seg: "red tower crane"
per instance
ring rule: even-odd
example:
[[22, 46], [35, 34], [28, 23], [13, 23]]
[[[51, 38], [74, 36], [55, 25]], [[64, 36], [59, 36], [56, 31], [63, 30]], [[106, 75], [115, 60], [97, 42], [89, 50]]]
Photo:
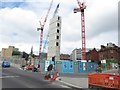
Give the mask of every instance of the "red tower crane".
[[44, 27], [46, 23], [49, 13], [53, 3], [53, 0], [51, 2], [48, 10], [45, 18], [43, 22], [39, 21], [40, 25], [40, 28], [37, 28], [37, 31], [41, 30], [39, 31], [41, 31], [40, 34], [40, 43], [39, 54], [39, 58], [40, 60], [41, 49], [42, 51], [42, 46], [43, 34]]
[[82, 33], [81, 31], [82, 35], [82, 60], [86, 60], [86, 44], [85, 31], [85, 22], [84, 13], [84, 9], [86, 9], [85, 3], [82, 3], [78, 0], [77, 1], [77, 2], [79, 6], [79, 8], [74, 8], [74, 13], [81, 12], [81, 29]]

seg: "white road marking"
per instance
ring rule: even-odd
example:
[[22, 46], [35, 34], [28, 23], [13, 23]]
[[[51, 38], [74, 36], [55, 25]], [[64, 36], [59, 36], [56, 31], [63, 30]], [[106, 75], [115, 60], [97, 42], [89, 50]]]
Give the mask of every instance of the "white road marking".
[[66, 88], [71, 88], [65, 85], [60, 85], [61, 87]]
[[58, 82], [61, 82], [67, 85], [78, 88], [82, 88], [82, 87], [77, 86], [67, 82], [61, 80]]
[[3, 76], [1, 77], [0, 78], [0, 79], [7, 78], [15, 78], [20, 76]]

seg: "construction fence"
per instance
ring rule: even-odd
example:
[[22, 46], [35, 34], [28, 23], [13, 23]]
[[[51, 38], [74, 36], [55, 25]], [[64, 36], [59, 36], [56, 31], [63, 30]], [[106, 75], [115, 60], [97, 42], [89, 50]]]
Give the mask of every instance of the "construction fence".
[[[40, 70], [45, 72], [46, 71], [48, 66], [50, 65], [48, 64], [52, 64], [56, 66], [54, 66], [56, 70], [60, 73], [84, 73], [95, 72], [95, 71], [98, 66], [98, 64], [94, 62], [84, 62], [76, 61], [62, 60], [57, 60], [54, 62], [50, 60], [44, 60], [40, 61]], [[31, 60], [27, 61], [23, 58], [20, 58], [16, 57], [18, 58], [13, 57], [15, 58], [9, 58], [5, 59], [10, 61], [12, 65], [19, 65], [21, 67], [23, 65], [29, 65], [30, 61]], [[110, 65], [109, 63], [108, 65], [104, 63], [102, 63], [102, 70], [107, 70], [112, 68], [112, 64]], [[34, 59], [34, 61], [31, 61], [31, 63], [34, 62], [34, 65], [38, 66], [37, 65], [39, 61], [38, 59]], [[1, 60], [4, 60], [4, 58], [1, 58]]]

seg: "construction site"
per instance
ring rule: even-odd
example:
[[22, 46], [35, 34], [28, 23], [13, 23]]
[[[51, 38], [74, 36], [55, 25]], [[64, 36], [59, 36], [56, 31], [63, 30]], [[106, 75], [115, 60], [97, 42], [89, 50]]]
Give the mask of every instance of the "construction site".
[[[86, 43], [85, 22], [85, 17], [84, 12], [86, 8], [85, 2], [82, 3], [78, 0], [76, 0], [78, 4], [79, 8], [74, 8], [73, 12], [75, 13], [80, 12], [81, 14], [81, 33], [82, 43], [81, 41], [82, 47], [82, 59], [79, 63], [78, 61], [78, 66], [75, 62], [69, 61], [62, 61], [62, 65], [60, 67], [59, 63], [57, 66], [56, 61], [58, 60], [59, 62], [60, 58], [60, 49], [61, 33], [61, 16], [56, 15], [57, 11], [58, 13], [59, 3], [57, 6], [52, 19], [50, 21], [49, 28], [49, 32], [48, 37], [49, 35], [48, 42], [49, 40], [48, 46], [48, 50], [47, 59], [48, 61], [45, 61], [45, 67], [49, 65], [50, 63], [54, 64], [55, 68], [58, 72], [70, 73], [71, 72], [94, 72], [94, 71], [97, 67], [102, 68], [103, 68], [102, 64], [98, 62], [97, 63], [93, 62], [88, 62], [86, 58]], [[96, 73], [98, 74], [89, 74], [88, 77], [89, 88], [99, 87], [104, 88], [109, 88], [120, 89], [120, 77], [119, 75], [105, 74], [100, 74]], [[40, 26], [41, 26], [39, 30], [41, 30], [40, 36], [40, 42], [39, 59], [40, 59], [42, 53], [41, 52], [42, 42], [42, 38], [45, 24], [50, 11], [53, 0], [52, 1], [48, 10], [48, 12], [42, 25], [40, 21]], [[61, 68], [62, 68], [62, 70], [58, 69]], [[118, 59], [118, 63], [120, 63], [119, 61]], [[50, 59], [52, 61], [49, 61]], [[76, 70], [77, 69], [79, 70]]]
[[[79, 13], [80, 21], [78, 18], [78, 20], [81, 24], [81, 28], [79, 29], [81, 33], [80, 38], [81, 36], [81, 43], [80, 43], [82, 47], [79, 47], [82, 49], [76, 50], [78, 49], [73, 50], [76, 52], [79, 51], [81, 56], [80, 55], [78, 60], [77, 57], [74, 53], [72, 54], [75, 58], [76, 60], [72, 60], [74, 59], [73, 57], [71, 60], [70, 56], [65, 60], [61, 60], [61, 35], [62, 29], [61, 31], [62, 23], [62, 16], [59, 16], [59, 11], [60, 3], [57, 4], [52, 17], [50, 20], [49, 24], [49, 28], [48, 33], [45, 39], [46, 39], [44, 43], [43, 42], [43, 37], [45, 30], [46, 24], [49, 19], [48, 17], [50, 13], [54, 0], [51, 0], [50, 4], [49, 5], [48, 10], [45, 17], [44, 16], [44, 20], [38, 21], [40, 26], [37, 28], [36, 33], [38, 30], [39, 36], [39, 55], [35, 55], [32, 50], [31, 48], [31, 52], [29, 55], [25, 53], [22, 54], [22, 61], [21, 59], [11, 58], [10, 60], [13, 64], [13, 65], [17, 64], [20, 67], [24, 66], [25, 67], [31, 68], [33, 65], [36, 66], [40, 66], [39, 70], [42, 72], [47, 72], [47, 68], [51, 63], [54, 67], [53, 70], [55, 70], [61, 74], [63, 73], [72, 74], [70, 73], [74, 74], [87, 73], [88, 75], [88, 86], [84, 88], [103, 88], [100, 90], [106, 89], [110, 89], [119, 90], [120, 88], [120, 57], [119, 59], [120, 54], [119, 49], [120, 51], [120, 47], [117, 46], [111, 43], [108, 43], [107, 46], [101, 46], [101, 48], [99, 51], [94, 48], [88, 52], [85, 50], [87, 49], [86, 45], [87, 41], [86, 34], [85, 11], [87, 8], [85, 2], [81, 2], [78, 0], [76, 0], [77, 4], [76, 6], [79, 8], [73, 8], [73, 13]], [[105, 58], [103, 57], [105, 54], [107, 50], [113, 50], [112, 52], [113, 52], [115, 51], [115, 56], [114, 54], [109, 54], [107, 53]], [[111, 70], [115, 68], [115, 72], [111, 74], [109, 73], [104, 73], [104, 71]], [[45, 53], [46, 47], [48, 47], [47, 50], [47, 54], [46, 54]], [[110, 56], [113, 55], [112, 58], [113, 59], [109, 59], [109, 56]], [[105, 60], [106, 56], [109, 60], [109, 61]], [[3, 52], [5, 53], [4, 49]], [[116, 52], [115, 50], [119, 50], [117, 51]], [[46, 58], [45, 59], [45, 54], [46, 56]]]

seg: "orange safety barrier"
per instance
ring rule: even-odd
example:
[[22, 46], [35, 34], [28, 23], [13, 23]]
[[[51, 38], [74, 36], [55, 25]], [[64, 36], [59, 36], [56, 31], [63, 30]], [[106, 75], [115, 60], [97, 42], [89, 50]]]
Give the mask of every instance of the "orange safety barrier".
[[96, 73], [94, 74], [89, 74], [88, 77], [88, 84], [93, 86], [97, 86], [105, 88], [111, 88], [116, 89], [120, 89], [120, 75], [104, 74], [100, 73]]
[[51, 78], [51, 81], [57, 80], [55, 79], [59, 76], [57, 71], [55, 70], [54, 69], [53, 74]]
[[55, 75], [54, 74], [52, 79], [51, 77], [51, 81], [52, 81], [56, 80], [57, 76]]

